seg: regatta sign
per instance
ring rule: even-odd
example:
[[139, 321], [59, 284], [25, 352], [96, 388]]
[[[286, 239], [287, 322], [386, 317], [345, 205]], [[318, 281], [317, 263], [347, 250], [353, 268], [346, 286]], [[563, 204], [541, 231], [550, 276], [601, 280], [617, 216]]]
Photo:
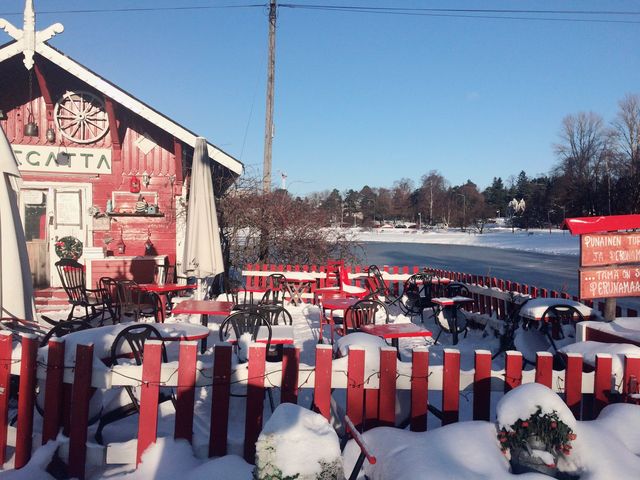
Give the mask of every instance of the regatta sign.
[[111, 173], [112, 164], [111, 149], [79, 148], [71, 148], [54, 146], [11, 145], [18, 162], [19, 171], [32, 172], [63, 173], [87, 173], [96, 174], [100, 173], [107, 174]]

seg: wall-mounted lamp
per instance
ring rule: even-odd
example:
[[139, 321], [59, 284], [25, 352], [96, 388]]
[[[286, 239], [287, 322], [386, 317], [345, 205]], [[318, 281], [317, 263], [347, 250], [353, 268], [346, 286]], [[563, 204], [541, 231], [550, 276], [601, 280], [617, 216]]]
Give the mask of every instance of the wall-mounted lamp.
[[51, 143], [55, 142], [56, 137], [55, 130], [51, 127], [49, 127], [46, 131], [46, 138], [47, 142]]
[[149, 174], [145, 171], [142, 176], [142, 184], [147, 188], [150, 183], [151, 178]]

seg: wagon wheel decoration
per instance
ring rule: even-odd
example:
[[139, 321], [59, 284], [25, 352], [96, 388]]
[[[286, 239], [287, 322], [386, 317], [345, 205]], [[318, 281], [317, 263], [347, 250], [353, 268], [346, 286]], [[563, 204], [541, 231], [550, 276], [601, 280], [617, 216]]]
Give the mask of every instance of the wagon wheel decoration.
[[59, 100], [56, 104], [54, 113], [56, 125], [62, 136], [71, 141], [78, 143], [86, 144], [95, 142], [105, 136], [109, 129], [109, 123], [108, 118], [103, 101], [98, 97], [90, 92], [82, 91], [71, 92], [67, 91]]

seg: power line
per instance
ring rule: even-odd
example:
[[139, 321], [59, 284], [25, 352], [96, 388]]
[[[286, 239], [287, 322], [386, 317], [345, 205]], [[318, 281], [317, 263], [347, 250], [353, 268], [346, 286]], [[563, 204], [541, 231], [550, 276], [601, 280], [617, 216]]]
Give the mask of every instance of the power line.
[[[483, 19], [510, 20], [541, 21], [593, 23], [636, 24], [640, 22], [635, 20], [627, 20], [587, 18], [546, 17], [506, 15], [510, 13], [519, 13], [527, 15], [568, 15], [622, 15], [633, 16], [640, 15], [639, 11], [592, 11], [552, 10], [478, 9], [442, 9], [387, 7], [375, 7], [295, 4], [290, 3], [279, 5], [283, 8], [306, 10], [328, 11], [385, 15], [394, 15], [420, 17], [441, 17]], [[505, 15], [488, 15], [483, 13], [504, 13]]]
[[593, 15], [640, 15], [640, 11], [584, 10], [543, 10], [521, 9], [467, 9], [433, 8], [385, 7], [355, 6], [336, 5], [282, 3], [281, 6], [285, 6], [293, 8], [316, 9], [349, 10], [359, 11], [406, 12], [467, 13], [516, 13], [539, 14], [570, 14]]
[[[58, 10], [45, 10], [36, 12], [38, 15], [45, 14], [71, 14], [94, 13], [117, 13], [140, 12], [176, 11], [201, 10], [224, 9], [233, 9], [254, 8], [258, 7], [263, 8], [266, 6], [263, 2], [259, 4], [225, 5], [191, 6], [157, 7], [132, 7], [114, 8], [92, 9]], [[22, 16], [24, 12], [0, 12], [0, 15], [7, 16]]]

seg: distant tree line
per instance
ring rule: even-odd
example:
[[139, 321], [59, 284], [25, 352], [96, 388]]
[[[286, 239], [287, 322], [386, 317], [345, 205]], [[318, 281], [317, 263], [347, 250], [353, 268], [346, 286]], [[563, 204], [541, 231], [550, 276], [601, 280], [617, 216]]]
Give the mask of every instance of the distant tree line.
[[294, 264], [321, 264], [331, 257], [354, 259], [359, 255], [359, 246], [341, 226], [370, 226], [393, 222], [426, 226], [440, 224], [453, 227], [473, 228], [480, 232], [490, 218], [508, 218], [507, 224], [520, 228], [546, 227], [560, 224], [565, 217], [634, 213], [640, 211], [640, 96], [627, 94], [619, 103], [619, 109], [614, 119], [607, 124], [598, 114], [592, 112], [569, 115], [562, 120], [558, 142], [554, 147], [557, 163], [547, 175], [529, 176], [523, 171], [504, 180], [499, 176], [494, 177], [491, 185], [482, 191], [470, 180], [461, 185], [453, 185], [436, 170], [429, 171], [416, 182], [412, 179], [403, 178], [394, 182], [391, 188], [374, 188], [366, 185], [359, 190], [317, 192], [303, 198], [291, 196], [286, 190], [277, 189], [268, 193], [261, 192], [262, 178], [247, 173], [226, 190], [217, 203], [226, 266], [258, 262]]
[[466, 228], [472, 226], [481, 229], [488, 218], [507, 217], [516, 228], [543, 227], [560, 224], [565, 217], [634, 213], [640, 211], [640, 95], [628, 94], [618, 104], [618, 111], [614, 119], [607, 124], [597, 112], [582, 112], [566, 116], [562, 121], [558, 141], [554, 146], [557, 163], [549, 173], [530, 176], [524, 171], [507, 179], [497, 176], [483, 192], [470, 180], [461, 185], [453, 185], [436, 170], [432, 170], [422, 176], [419, 181], [403, 177], [390, 188], [364, 186], [359, 191], [352, 189], [342, 192], [335, 190], [310, 194], [306, 200], [325, 213], [326, 220], [332, 224], [355, 225], [372, 225], [392, 221], [426, 225], [444, 224], [449, 226]]

